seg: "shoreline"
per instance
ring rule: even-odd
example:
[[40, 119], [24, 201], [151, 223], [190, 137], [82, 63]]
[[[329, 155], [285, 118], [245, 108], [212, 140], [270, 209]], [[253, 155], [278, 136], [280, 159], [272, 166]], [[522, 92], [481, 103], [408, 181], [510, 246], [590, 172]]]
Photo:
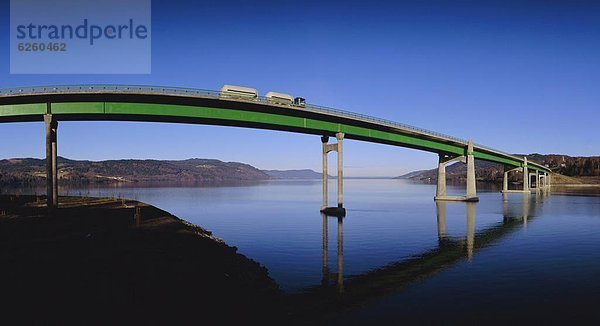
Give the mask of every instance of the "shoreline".
[[[233, 322], [243, 315], [246, 321], [276, 320], [280, 318], [282, 292], [263, 266], [237, 252], [237, 248], [229, 246], [206, 230], [153, 206], [133, 200], [105, 198], [60, 197], [59, 209], [51, 215], [47, 214], [44, 196], [2, 195], [0, 199], [0, 259], [3, 263], [0, 278], [7, 284], [3, 289], [4, 311], [11, 312], [3, 320], [14, 320], [20, 323], [99, 323], [130, 321], [134, 323], [162, 324], [175, 322], [206, 321]], [[235, 314], [222, 313], [228, 310]]]

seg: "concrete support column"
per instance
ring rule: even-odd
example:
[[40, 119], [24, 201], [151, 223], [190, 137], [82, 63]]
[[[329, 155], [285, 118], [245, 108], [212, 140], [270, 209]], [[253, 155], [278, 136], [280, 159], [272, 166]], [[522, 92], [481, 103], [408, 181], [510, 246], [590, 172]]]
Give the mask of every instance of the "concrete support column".
[[445, 168], [446, 164], [443, 154], [439, 154], [438, 172], [437, 185], [436, 194], [436, 198], [440, 198], [446, 196], [446, 172]]
[[467, 165], [467, 178], [466, 201], [477, 201], [476, 189], [475, 168], [474, 162], [473, 147], [473, 143], [471, 139], [468, 142], [466, 157]]
[[[506, 165], [505, 168], [503, 179], [503, 188], [502, 192], [503, 194], [503, 200], [507, 200], [507, 196], [505, 196], [509, 193], [522, 193], [526, 192], [529, 193], [529, 190], [524, 188], [523, 190], [509, 190], [508, 187], [508, 181], [510, 173], [514, 171], [522, 172], [524, 169], [523, 167], [519, 167], [513, 168], [509, 170], [506, 170]], [[524, 177], [524, 183], [527, 178]]]
[[523, 175], [523, 191], [528, 192], [526, 191], [530, 191], [529, 182], [529, 174], [527, 164], [527, 157], [524, 158]]
[[321, 136], [322, 146], [322, 179], [323, 183], [322, 188], [322, 192], [323, 200], [321, 210], [323, 210], [327, 207], [328, 203], [328, 156], [327, 158], [328, 150], [328, 146], [327, 144], [329, 140], [329, 136]]
[[338, 176], [337, 181], [338, 187], [337, 192], [338, 190], [338, 196], [337, 204], [338, 208], [343, 208], [343, 145], [344, 133], [336, 133], [337, 143], [337, 160]]
[[540, 174], [540, 186], [544, 191], [547, 187], [547, 175], [545, 172], [542, 174]]
[[57, 130], [58, 124], [51, 114], [44, 115], [44, 119], [46, 130], [46, 175], [47, 205], [48, 209], [55, 209], [58, 205], [58, 184], [57, 161]]
[[537, 169], [535, 174], [536, 180], [536, 189], [541, 189], [540, 184], [540, 179], [541, 181], [540, 175], [538, 170]]
[[[471, 157], [471, 174], [472, 174], [469, 178], [469, 171], [467, 171], [467, 196], [447, 196], [446, 193], [447, 188], [446, 185], [446, 165], [459, 161], [468, 164], [467, 160], [467, 156], [463, 156], [453, 157], [447, 154], [439, 153], [438, 171], [438, 175], [436, 193], [435, 200], [454, 201], [476, 201], [479, 199], [473, 193], [475, 192], [474, 187], [475, 187], [474, 182], [475, 179], [474, 174], [474, 167], [472, 154]], [[473, 183], [470, 187], [469, 185], [469, 180]]]
[[547, 176], [547, 185], [550, 190], [551, 187], [551, 173], [548, 173]]
[[[344, 133], [337, 133], [336, 135], [337, 143], [333, 144], [328, 144], [329, 139], [328, 135], [321, 138], [322, 144], [323, 168], [323, 201], [321, 211], [329, 215], [340, 216], [345, 215], [345, 210], [343, 207], [343, 145]], [[328, 207], [328, 174], [327, 176], [328, 168], [327, 164], [328, 156], [327, 158], [328, 153], [333, 151], [337, 152], [337, 169], [338, 167], [337, 176], [337, 207]]]

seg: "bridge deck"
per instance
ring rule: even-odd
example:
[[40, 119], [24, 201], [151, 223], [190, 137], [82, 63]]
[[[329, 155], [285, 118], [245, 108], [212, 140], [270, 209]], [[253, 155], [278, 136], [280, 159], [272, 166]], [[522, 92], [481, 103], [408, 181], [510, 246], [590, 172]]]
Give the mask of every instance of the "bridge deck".
[[[59, 120], [97, 120], [148, 121], [207, 124], [269, 129], [319, 135], [333, 135], [339, 132], [345, 133], [345, 138], [405, 147], [454, 156], [465, 155], [467, 141], [462, 139], [392, 121], [325, 107], [310, 105], [304, 107], [274, 104], [261, 97], [256, 99], [222, 98], [219, 92], [213, 91], [166, 87], [102, 85], [81, 86], [31, 87], [24, 88], [0, 89], [0, 122], [31, 121], [41, 121], [44, 114], [51, 113]], [[475, 144], [474, 149], [475, 158], [517, 167], [524, 166], [523, 158], [484, 146]], [[543, 172], [551, 172], [548, 168], [530, 161], [527, 166], [531, 169]]]

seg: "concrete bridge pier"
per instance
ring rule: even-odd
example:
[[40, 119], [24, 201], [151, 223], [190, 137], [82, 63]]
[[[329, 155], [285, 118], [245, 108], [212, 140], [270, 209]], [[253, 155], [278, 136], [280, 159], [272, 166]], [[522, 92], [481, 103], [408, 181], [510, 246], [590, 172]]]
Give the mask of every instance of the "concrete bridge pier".
[[46, 173], [47, 203], [48, 210], [56, 209], [58, 206], [58, 184], [57, 161], [57, 134], [58, 122], [53, 118], [52, 114], [43, 115], [46, 128]]
[[[452, 157], [445, 154], [439, 154], [439, 156], [437, 186], [435, 200], [458, 201], [466, 201], [475, 202], [479, 200], [476, 194], [476, 186], [475, 171], [473, 151], [473, 142], [469, 139], [466, 151], [466, 155], [456, 157]], [[467, 164], [467, 175], [466, 196], [446, 196], [446, 172], [445, 168], [448, 164], [460, 161]]]
[[535, 177], [535, 173], [529, 172], [528, 179], [529, 186], [531, 191], [536, 190], [537, 186], [533, 181], [532, 183], [532, 177], [536, 178]]
[[[524, 162], [523, 167], [518, 167], [504, 172], [503, 187], [502, 194], [512, 193], [518, 193], [529, 194], [531, 193], [529, 183], [530, 179], [527, 164], [527, 158], [524, 158]], [[523, 190], [508, 190], [508, 179], [509, 173], [514, 171], [518, 171], [523, 173]]]
[[527, 157], [524, 158], [523, 175], [523, 192], [530, 192], [529, 179], [529, 174], [527, 164], [528, 164]]
[[539, 186], [542, 191], [548, 190], [547, 189], [547, 174], [545, 171], [542, 175], [541, 173], [539, 177], [540, 181], [540, 186]]
[[[541, 189], [540, 185], [541, 179], [539, 172], [539, 171], [536, 170], [535, 173], [529, 173], [529, 179], [530, 189], [539, 192]], [[532, 176], [535, 181], [535, 187], [533, 186], [531, 180], [532, 178]]]
[[522, 168], [521, 167], [517, 167], [509, 170], [505, 170], [504, 172], [503, 181], [503, 186], [502, 193], [504, 194], [512, 192], [521, 192], [523, 191], [515, 190], [509, 190], [508, 188], [508, 184], [509, 174], [512, 172], [517, 172], [515, 171], [521, 172], [522, 170]]
[[543, 186], [544, 190], [550, 190], [551, 185], [550, 184], [550, 173], [546, 172], [544, 172], [543, 176], [542, 174], [543, 180]]
[[[344, 133], [337, 133], [336, 135], [337, 143], [333, 144], [329, 144], [329, 137], [325, 136], [321, 137], [322, 145], [323, 171], [323, 201], [321, 209], [321, 212], [333, 216], [345, 216], [346, 211], [343, 207], [343, 145]], [[337, 207], [328, 207], [328, 153], [336, 150], [337, 154]]]

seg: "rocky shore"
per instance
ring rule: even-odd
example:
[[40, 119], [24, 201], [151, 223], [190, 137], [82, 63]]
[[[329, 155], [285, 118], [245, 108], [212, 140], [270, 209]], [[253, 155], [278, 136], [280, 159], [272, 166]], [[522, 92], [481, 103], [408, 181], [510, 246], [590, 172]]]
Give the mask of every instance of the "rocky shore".
[[281, 318], [283, 295], [264, 267], [240, 254], [204, 229], [186, 222], [158, 208], [137, 201], [102, 198], [61, 197], [59, 210], [51, 214], [46, 211], [45, 200], [34, 196], [6, 196], [0, 196], [0, 279], [3, 285], [0, 294], [2, 306], [2, 320], [11, 324], [199, 324], [209, 322], [224, 324], [241, 321], [245, 323], [277, 321]]

